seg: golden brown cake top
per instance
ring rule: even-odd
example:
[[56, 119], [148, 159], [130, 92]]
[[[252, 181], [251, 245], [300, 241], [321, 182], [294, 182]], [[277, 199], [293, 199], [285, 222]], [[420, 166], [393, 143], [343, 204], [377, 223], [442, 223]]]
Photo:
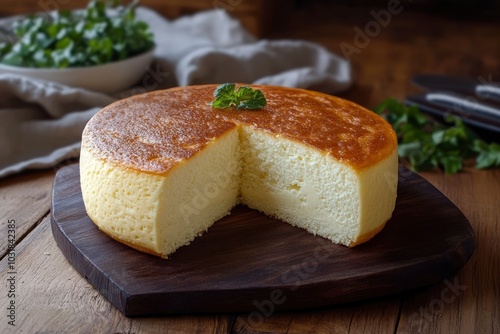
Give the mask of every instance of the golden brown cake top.
[[299, 89], [280, 87], [251, 85], [251, 87], [263, 91], [268, 103], [263, 109], [255, 110], [217, 109], [210, 106], [217, 85], [202, 85], [198, 86], [181, 87], [138, 95], [113, 103], [96, 114], [88, 123], [83, 135], [82, 145], [95, 155], [103, 159], [145, 172], [160, 174], [167, 173], [171, 167], [201, 151], [207, 144], [240, 124], [244, 124], [309, 145], [356, 169], [368, 167], [386, 158], [396, 149], [397, 143], [396, 137], [390, 125], [378, 115], [354, 103], [330, 95]]

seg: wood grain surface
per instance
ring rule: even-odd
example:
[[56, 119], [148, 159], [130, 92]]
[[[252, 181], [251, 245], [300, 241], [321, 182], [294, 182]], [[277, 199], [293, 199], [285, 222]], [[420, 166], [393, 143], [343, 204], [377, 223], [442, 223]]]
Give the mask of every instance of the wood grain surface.
[[[265, 333], [385, 333], [389, 334], [448, 333], [500, 333], [500, 241], [500, 170], [474, 170], [470, 165], [461, 173], [449, 176], [437, 170], [419, 174], [434, 185], [462, 211], [472, 226], [476, 236], [476, 249], [470, 260], [457, 274], [430, 286], [375, 299], [310, 310], [275, 312], [256, 321], [249, 321], [250, 313], [231, 313], [133, 318], [124, 316], [69, 264], [57, 246], [51, 231], [49, 215], [54, 171], [26, 172], [0, 180], [0, 210], [2, 237], [8, 220], [15, 220], [20, 235], [16, 240], [17, 294], [16, 327], [9, 326], [4, 312], [0, 320], [0, 333]], [[452, 2], [427, 1], [431, 5], [421, 9], [402, 1], [404, 11], [390, 17], [390, 22], [351, 58], [355, 79], [353, 87], [340, 95], [367, 107], [373, 107], [389, 96], [401, 99], [419, 91], [409, 83], [412, 75], [426, 73], [458, 75], [500, 81], [500, 53], [498, 12], [490, 11], [483, 18], [479, 13], [484, 8], [476, 3], [467, 11], [452, 11]], [[344, 3], [331, 3], [319, 1], [299, 1], [303, 6], [286, 15], [284, 22], [271, 32], [268, 38], [303, 39], [318, 43], [342, 56], [341, 43], [353, 44], [357, 28], [363, 30], [368, 23], [375, 20], [372, 14], [388, 8], [384, 5], [348, 6]], [[4, 247], [0, 257], [0, 306], [5, 309], [10, 301], [7, 296], [8, 260], [5, 250], [8, 241], [3, 237], [0, 242]], [[43, 3], [64, 1], [48, 0]]]
[[398, 196], [395, 211], [383, 231], [369, 242], [353, 248], [333, 244], [329, 241], [243, 206], [237, 206], [230, 214], [214, 224], [204, 235], [196, 239], [188, 246], [182, 247], [167, 260], [139, 252], [113, 240], [98, 229], [86, 214], [81, 193], [78, 164], [59, 170], [54, 183], [51, 213], [53, 234], [59, 247], [70, 263], [126, 316], [228, 312], [252, 312], [257, 308], [262, 312], [303, 309], [350, 302], [393, 294], [439, 282], [453, 274], [462, 267], [473, 253], [475, 241], [473, 231], [467, 220], [456, 206], [424, 179], [401, 166], [399, 170]]

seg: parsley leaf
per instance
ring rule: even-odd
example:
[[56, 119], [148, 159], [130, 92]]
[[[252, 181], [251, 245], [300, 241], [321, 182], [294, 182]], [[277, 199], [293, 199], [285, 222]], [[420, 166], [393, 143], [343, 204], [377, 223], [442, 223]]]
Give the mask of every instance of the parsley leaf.
[[233, 83], [226, 83], [217, 87], [214, 93], [215, 100], [211, 102], [211, 106], [217, 108], [227, 108], [234, 107], [237, 109], [243, 109], [250, 110], [261, 109], [265, 106], [267, 102], [263, 93], [259, 90], [255, 90], [248, 86], [241, 86], [236, 91], [236, 85]]
[[473, 150], [477, 153], [476, 164], [476, 168], [481, 169], [492, 167], [500, 167], [500, 144], [496, 143], [492, 143], [488, 144], [480, 140], [476, 140], [473, 144]]
[[446, 174], [453, 174], [462, 170], [464, 161], [469, 158], [475, 156], [476, 160], [476, 168], [481, 169], [493, 167], [500, 167], [500, 144], [494, 143], [488, 144], [482, 140], [463, 123], [460, 118], [450, 115], [444, 119], [445, 124], [438, 123], [421, 112], [417, 106], [408, 106], [395, 99], [386, 99], [374, 109], [376, 113], [383, 116], [391, 125], [395, 131], [398, 138], [398, 155], [408, 161], [416, 172], [437, 168], [442, 168]]

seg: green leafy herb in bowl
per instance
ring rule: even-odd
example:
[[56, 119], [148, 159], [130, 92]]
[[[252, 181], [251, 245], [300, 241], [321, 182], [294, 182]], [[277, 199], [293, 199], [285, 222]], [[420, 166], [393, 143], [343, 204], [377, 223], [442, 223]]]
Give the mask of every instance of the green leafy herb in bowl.
[[[65, 11], [54, 12], [50, 15], [30, 16], [14, 23], [13, 31], [17, 39], [12, 43], [4, 43], [0, 44], [1, 63], [15, 66], [45, 68], [55, 68], [78, 67], [98, 65], [129, 58], [152, 49], [154, 45], [153, 36], [147, 23], [136, 19], [135, 14], [136, 2], [126, 7], [111, 7], [100, 1], [91, 1], [85, 10], [77, 12]], [[115, 13], [110, 13], [113, 8]]]
[[416, 171], [422, 171], [437, 168], [443, 168], [446, 174], [453, 174], [463, 169], [465, 160], [472, 158], [476, 160], [475, 167], [479, 169], [494, 167], [500, 167], [500, 143], [487, 143], [482, 140], [462, 122], [460, 118], [451, 115], [445, 119], [444, 125], [426, 116], [415, 106], [408, 106], [395, 99], [387, 99], [375, 108], [375, 112], [383, 116], [391, 125], [394, 129], [398, 138], [398, 153], [400, 157], [407, 160]]
[[[14, 23], [12, 29], [15, 36], [13, 41], [0, 43], [0, 72], [19, 74], [68, 84], [67, 79], [72, 84], [79, 86], [77, 77], [86, 76], [86, 73], [71, 73], [72, 69], [84, 69], [102, 66], [104, 70], [93, 73], [100, 76], [94, 80], [104, 80], [101, 86], [108, 90], [118, 90], [117, 84], [123, 85], [135, 83], [145, 71], [152, 59], [154, 47], [154, 38], [147, 23], [137, 19], [135, 13], [137, 2], [132, 2], [129, 6], [111, 5], [101, 1], [91, 1], [84, 10], [76, 11], [58, 11], [42, 15], [31, 15]], [[103, 66], [122, 63], [122, 66], [114, 67], [113, 72], [120, 71], [131, 72], [125, 79], [122, 75], [108, 77], [110, 73]], [[133, 67], [141, 67], [135, 71]]]

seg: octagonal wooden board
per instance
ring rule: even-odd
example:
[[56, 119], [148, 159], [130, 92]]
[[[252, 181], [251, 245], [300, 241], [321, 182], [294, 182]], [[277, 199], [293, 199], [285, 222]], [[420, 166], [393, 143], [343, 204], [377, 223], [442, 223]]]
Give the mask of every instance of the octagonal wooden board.
[[67, 259], [92, 285], [124, 314], [130, 316], [225, 312], [262, 312], [311, 308], [362, 300], [392, 294], [442, 281], [459, 270], [472, 255], [475, 245], [474, 233], [469, 223], [460, 210], [426, 180], [400, 166], [397, 204], [393, 216], [381, 233], [365, 244], [352, 248], [333, 244], [326, 240], [242, 206], [235, 207], [230, 215], [217, 222], [203, 235], [187, 246], [181, 248], [168, 260], [142, 253], [119, 243], [99, 231], [86, 214], [81, 196], [78, 164], [60, 169], [54, 181], [52, 209], [52, 231], [58, 245]]

